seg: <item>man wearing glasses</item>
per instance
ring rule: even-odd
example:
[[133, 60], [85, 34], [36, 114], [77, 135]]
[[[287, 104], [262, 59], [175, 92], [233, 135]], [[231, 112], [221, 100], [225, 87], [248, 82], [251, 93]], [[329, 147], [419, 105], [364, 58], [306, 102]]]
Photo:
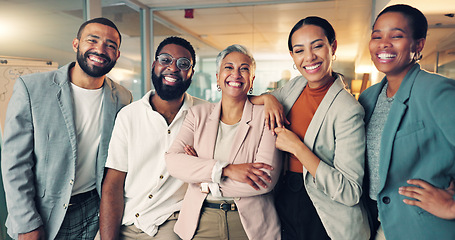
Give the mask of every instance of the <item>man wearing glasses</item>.
[[190, 43], [180, 37], [169, 37], [162, 41], [155, 52], [156, 59], [152, 66], [152, 81], [156, 90], [149, 91], [142, 99], [131, 104], [118, 113], [111, 139], [106, 163], [107, 173], [103, 184], [100, 211], [100, 234], [102, 239], [161, 239], [168, 240], [179, 239], [173, 230], [187, 186], [184, 182], [170, 176], [166, 169], [164, 155], [178, 133], [185, 117], [187, 111], [191, 106], [206, 102], [185, 93], [190, 85], [196, 61], [195, 52]]

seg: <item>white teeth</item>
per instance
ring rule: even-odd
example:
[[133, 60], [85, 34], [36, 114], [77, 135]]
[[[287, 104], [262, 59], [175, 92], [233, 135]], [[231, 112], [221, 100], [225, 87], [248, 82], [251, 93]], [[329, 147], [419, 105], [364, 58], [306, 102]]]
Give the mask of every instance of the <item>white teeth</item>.
[[228, 82], [228, 85], [231, 86], [236, 87], [240, 87], [241, 85], [241, 83], [237, 82]]
[[322, 64], [321, 63], [314, 65], [310, 66], [306, 66], [305, 69], [309, 70], [313, 70], [317, 68]]
[[171, 82], [176, 82], [177, 80], [177, 79], [169, 77], [164, 77], [166, 81]]
[[91, 58], [89, 59], [95, 62], [102, 63], [104, 63], [104, 60], [102, 59], [97, 58], [97, 57], [92, 56], [88, 57]]
[[380, 53], [382, 54], [378, 54], [378, 58], [383, 59], [390, 59], [396, 57], [396, 55], [394, 54], [384, 53]]

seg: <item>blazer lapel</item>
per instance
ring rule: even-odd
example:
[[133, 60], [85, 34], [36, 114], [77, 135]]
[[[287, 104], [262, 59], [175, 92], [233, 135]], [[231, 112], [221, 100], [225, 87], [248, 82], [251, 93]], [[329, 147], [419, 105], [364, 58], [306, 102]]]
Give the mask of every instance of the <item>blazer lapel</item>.
[[308, 147], [312, 152], [313, 150], [315, 141], [321, 127], [324, 119], [332, 103], [335, 99], [338, 94], [343, 90], [344, 86], [342, 82], [340, 77], [338, 77], [328, 91], [321, 102], [316, 111], [309, 125], [306, 134], [305, 132], [304, 142]]
[[365, 110], [365, 114], [364, 121], [366, 126], [370, 120], [371, 117], [373, 112], [378, 98], [380, 93], [381, 92], [384, 85], [385, 85], [387, 81], [385, 78], [379, 83], [378, 84], [379, 86], [375, 88], [372, 88], [372, 90], [371, 97], [365, 98], [364, 99], [362, 95], [359, 100], [362, 104]]
[[98, 148], [98, 152], [96, 162], [96, 186], [100, 195], [101, 192], [101, 184], [104, 174], [105, 161], [107, 160], [109, 142], [111, 137], [112, 131], [114, 124], [118, 106], [118, 99], [116, 94], [116, 90], [112, 82], [109, 78], [105, 77], [105, 80], [103, 86], [103, 100], [101, 121], [100, 125], [101, 131], [100, 142]]
[[407, 102], [410, 96], [411, 90], [416, 76], [420, 69], [420, 67], [417, 63], [407, 74], [403, 80], [397, 92], [394, 97], [394, 101], [392, 105], [386, 122], [383, 131], [381, 140], [380, 157], [379, 172], [379, 176], [386, 176], [380, 178], [380, 190], [382, 190], [385, 184], [387, 178], [387, 174], [392, 160], [392, 154], [395, 137], [403, 117], [407, 110]]
[[77, 135], [74, 117], [74, 110], [72, 93], [70, 87], [68, 68], [67, 70], [62, 69], [65, 74], [58, 74], [56, 78], [54, 79], [54, 83], [58, 85], [59, 89], [57, 92], [56, 96], [58, 104], [63, 116], [67, 129], [73, 153], [74, 160], [77, 159]]
[[233, 163], [240, 149], [240, 147], [243, 143], [245, 139], [250, 128], [249, 124], [252, 118], [253, 104], [247, 99], [245, 103], [241, 119], [233, 142], [232, 145], [230, 158], [232, 162], [230, 163]]
[[[118, 99], [116, 94], [116, 90], [112, 83], [110, 79], [106, 77], [104, 83], [103, 87], [104, 87], [103, 91], [104, 93], [103, 100], [101, 124], [101, 129], [100, 150], [107, 149], [115, 119], [117, 113]], [[107, 155], [107, 152], [100, 152], [99, 150], [98, 157], [103, 157], [100, 159], [106, 159]]]
[[[406, 111], [407, 107], [406, 105], [400, 102], [394, 102], [390, 110], [391, 115], [390, 113], [385, 124], [381, 139], [380, 157], [379, 172], [379, 176], [386, 176], [390, 165], [393, 146], [394, 141], [397, 130], [400, 124], [401, 120], [404, 115]], [[380, 177], [380, 189], [384, 188], [385, 181], [387, 177]]]
[[201, 146], [206, 150], [207, 156], [213, 158], [214, 156], [214, 149], [215, 147], [218, 130], [220, 118], [221, 110], [221, 101], [220, 100], [215, 106], [210, 114], [208, 120], [205, 125], [206, 133], [210, 133], [207, 137], [205, 143], [206, 146]]

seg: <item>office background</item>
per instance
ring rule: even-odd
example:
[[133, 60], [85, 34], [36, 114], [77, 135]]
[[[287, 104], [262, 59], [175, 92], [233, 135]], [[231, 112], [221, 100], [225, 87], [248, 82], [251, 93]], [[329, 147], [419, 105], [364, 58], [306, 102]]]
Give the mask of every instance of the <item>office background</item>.
[[[218, 52], [227, 46], [236, 43], [244, 45], [251, 50], [257, 61], [256, 79], [254, 83], [254, 93], [259, 94], [277, 87], [281, 82], [298, 75], [298, 71], [294, 69], [292, 60], [287, 49], [287, 40], [290, 29], [300, 19], [313, 14], [327, 19], [335, 28], [338, 41], [337, 57], [334, 63], [334, 70], [344, 74], [350, 87], [357, 92], [355, 83], [368, 81], [372, 85], [382, 78], [371, 62], [368, 50], [371, 26], [375, 17], [385, 6], [398, 3], [405, 3], [417, 7], [427, 16], [429, 23], [429, 32], [421, 63], [425, 69], [455, 78], [455, 5], [452, 0], [407, 0], [403, 1], [391, 0], [238, 0], [0, 0], [0, 67], [5, 60], [18, 59], [24, 62], [24, 69], [29, 63], [36, 62], [51, 63], [56, 66], [62, 66], [76, 59], [71, 44], [79, 26], [87, 19], [101, 16], [109, 18], [117, 24], [122, 35], [121, 55], [116, 66], [108, 76], [131, 90], [135, 100], [141, 98], [144, 93], [153, 87], [150, 80], [151, 64], [154, 58], [154, 51], [161, 40], [168, 36], [175, 35], [183, 37], [190, 41], [196, 49], [197, 61], [193, 83], [189, 91], [192, 95], [211, 101], [218, 101], [221, 95], [216, 89], [215, 66], [215, 58]], [[7, 239], [4, 225], [6, 212], [2, 187], [0, 189], [0, 239]], [[0, 83], [0, 94], [13, 90]]]

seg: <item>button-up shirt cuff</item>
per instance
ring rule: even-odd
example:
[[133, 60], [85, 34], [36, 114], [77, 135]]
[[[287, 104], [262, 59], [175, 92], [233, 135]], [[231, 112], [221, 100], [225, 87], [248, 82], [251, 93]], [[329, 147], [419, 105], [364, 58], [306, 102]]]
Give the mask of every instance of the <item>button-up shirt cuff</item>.
[[222, 161], [217, 161], [214, 166], [212, 170], [211, 178], [212, 178], [213, 183], [217, 183], [217, 184], [221, 183], [221, 177], [223, 170], [228, 164], [230, 163]]

